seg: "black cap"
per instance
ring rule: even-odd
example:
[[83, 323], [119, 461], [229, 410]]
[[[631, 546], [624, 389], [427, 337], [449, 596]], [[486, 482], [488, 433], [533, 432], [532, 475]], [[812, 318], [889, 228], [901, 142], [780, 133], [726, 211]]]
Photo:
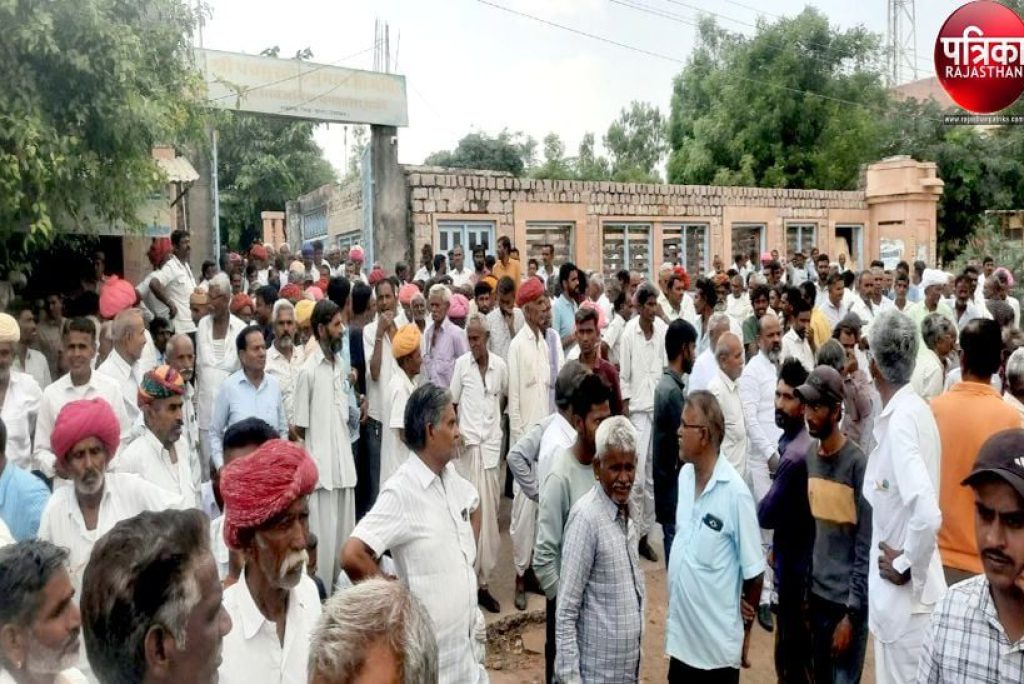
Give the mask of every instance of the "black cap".
[[998, 477], [1011, 486], [1020, 496], [1024, 498], [1024, 429], [1010, 429], [996, 433], [982, 445], [971, 472], [960, 484], [965, 485], [973, 485], [987, 477]]
[[794, 390], [796, 395], [803, 403], [816, 405], [825, 404], [834, 406], [842, 403], [844, 398], [842, 378], [838, 372], [830, 366], [821, 365], [815, 368], [808, 376], [806, 382]]

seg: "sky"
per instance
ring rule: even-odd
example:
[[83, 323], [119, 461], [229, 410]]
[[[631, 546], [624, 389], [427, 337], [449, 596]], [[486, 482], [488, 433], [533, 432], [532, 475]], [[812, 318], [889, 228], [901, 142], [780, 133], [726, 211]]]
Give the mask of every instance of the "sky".
[[[621, 109], [633, 100], [651, 102], [668, 115], [673, 77], [681, 70], [695, 43], [695, 23], [701, 11], [714, 14], [722, 27], [751, 36], [757, 17], [794, 16], [810, 4], [825, 13], [833, 25], [843, 29], [861, 25], [885, 36], [887, 0], [814, 0], [741, 0], [348, 0], [207, 0], [212, 14], [204, 27], [203, 41], [206, 48], [256, 54], [268, 47], [279, 46], [283, 57], [309, 47], [315, 62], [369, 70], [373, 65], [375, 19], [390, 25], [392, 71], [406, 76], [410, 126], [399, 131], [399, 162], [418, 165], [431, 152], [453, 148], [464, 134], [477, 130], [493, 134], [505, 128], [531, 135], [539, 141], [551, 131], [560, 135], [571, 156], [584, 132], [595, 132], [598, 141]], [[919, 77], [934, 75], [931, 57], [936, 36], [946, 18], [964, 0], [916, 0], [916, 37]], [[333, 165], [342, 172], [347, 159], [345, 124], [320, 125], [315, 136]], [[494, 4], [671, 59], [655, 57], [506, 12]], [[655, 17], [636, 7], [668, 13], [676, 18]]]

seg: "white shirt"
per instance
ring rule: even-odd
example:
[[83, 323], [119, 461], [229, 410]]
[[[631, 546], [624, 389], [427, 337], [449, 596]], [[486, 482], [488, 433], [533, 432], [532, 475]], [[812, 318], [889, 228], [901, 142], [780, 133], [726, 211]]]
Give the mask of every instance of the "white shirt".
[[726, 312], [733, 320], [742, 325], [742, 323], [753, 315], [753, 309], [747, 293], [743, 293], [738, 298], [731, 294], [727, 296]]
[[[0, 548], [6, 546], [15, 544], [16, 542], [7, 526], [1, 518], [0, 521]], [[0, 684], [5, 680], [0, 679]], [[13, 680], [9, 680], [13, 683]]]
[[669, 322], [679, 319], [682, 319], [694, 325], [697, 315], [692, 297], [689, 293], [684, 292], [678, 309], [673, 309], [666, 295], [662, 291], [658, 297], [658, 303]]
[[51, 435], [57, 417], [61, 409], [70, 402], [82, 399], [102, 398], [110, 405], [119, 422], [121, 434], [121, 448], [127, 443], [132, 426], [128, 418], [120, 389], [111, 379], [92, 370], [88, 383], [78, 387], [72, 385], [70, 373], [66, 374], [43, 390], [36, 425], [34, 444], [34, 469], [38, 469], [51, 478], [54, 474], [54, 465], [56, 458], [51, 449]]
[[289, 591], [283, 642], [278, 637], [276, 623], [266, 618], [257, 606], [247, 585], [246, 572], [242, 572], [239, 580], [223, 592], [223, 605], [232, 621], [232, 629], [223, 639], [222, 648], [223, 658], [217, 674], [223, 684], [307, 684], [310, 640], [321, 614], [321, 607], [318, 590], [312, 579], [304, 573], [297, 586]]
[[603, 291], [595, 303], [602, 312], [603, 311], [605, 328], [608, 326], [612, 319], [614, 306]]
[[16, 465], [26, 470], [31, 470], [33, 466], [32, 457], [32, 438], [43, 393], [36, 381], [30, 375], [12, 370], [5, 398], [0, 409], [0, 416], [7, 430], [7, 442], [5, 452], [7, 459]]
[[348, 379], [345, 375], [344, 365], [338, 357], [331, 363], [325, 356], [322, 348], [318, 345], [307, 359], [295, 380], [294, 397], [294, 415], [295, 425], [306, 429], [305, 444], [317, 466], [319, 477], [317, 487], [329, 490], [356, 487], [356, 472], [348, 427], [349, 403]]
[[[150, 286], [151, 281], [156, 280], [164, 285], [166, 276], [161, 269], [149, 272], [136, 287], [136, 289], [142, 299], [144, 306], [156, 317], [161, 317], [169, 320], [169, 308], [155, 296]], [[206, 283], [205, 281], [197, 286], [205, 289]]]
[[945, 370], [944, 365], [935, 352], [922, 344], [919, 349], [910, 383], [914, 391], [922, 398], [927, 401], [941, 394], [944, 390]]
[[296, 379], [305, 361], [305, 355], [303, 347], [298, 345], [293, 345], [292, 354], [290, 362], [273, 344], [267, 349], [265, 372], [277, 379], [281, 394], [287, 420], [290, 425], [294, 425], [294, 388]]
[[775, 425], [775, 407], [774, 403], [777, 380], [777, 369], [760, 350], [746, 365], [738, 383], [748, 438], [748, 455], [751, 460], [766, 462], [771, 455], [777, 451], [779, 438], [783, 431]]
[[665, 343], [667, 324], [659, 318], [653, 319], [653, 332], [648, 340], [640, 327], [640, 317], [638, 316], [627, 323], [622, 335], [620, 354], [620, 379], [622, 399], [629, 402], [630, 413], [653, 411], [654, 392], [667, 362]]
[[210, 536], [211, 548], [217, 567], [219, 580], [223, 581], [229, 573], [230, 557], [230, 551], [224, 539], [223, 529], [225, 520], [225, 516], [222, 514], [210, 520]]
[[743, 478], [746, 472], [747, 436], [742, 404], [737, 383], [731, 379], [719, 368], [717, 374], [710, 382], [707, 389], [715, 396], [722, 410], [725, 426], [724, 438], [720, 448], [720, 452]]
[[196, 326], [192, 321], [189, 298], [197, 286], [189, 264], [181, 262], [173, 253], [161, 269], [160, 280], [164, 286], [166, 295], [176, 309], [176, 316], [173, 321], [175, 333], [188, 333], [195, 332]]
[[619, 356], [621, 345], [621, 337], [627, 322], [621, 315], [613, 314], [608, 325], [602, 334], [602, 341], [609, 346], [609, 361], [615, 365], [619, 365]]
[[104, 361], [95, 371], [104, 375], [116, 383], [121, 392], [126, 414], [133, 424], [140, 418], [140, 410], [137, 402], [138, 392], [142, 377], [138, 362], [130, 365], [120, 354], [116, 349], [112, 349]]
[[816, 366], [814, 354], [808, 341], [805, 336], [802, 340], [792, 327], [782, 338], [781, 359], [784, 361], [789, 358], [796, 358], [804, 367], [810, 373]]
[[184, 431], [174, 446], [177, 463], [172, 463], [169, 450], [165, 448], [152, 431], [147, 428], [143, 434], [130, 443], [110, 465], [110, 470], [117, 472], [132, 473], [173, 494], [181, 497], [188, 507], [199, 507], [201, 502], [200, 495], [201, 468], [198, 454], [189, 448], [189, 441]]
[[508, 375], [506, 363], [498, 356], [488, 352], [487, 366], [482, 376], [479, 366], [471, 351], [456, 359], [450, 389], [454, 403], [459, 405], [459, 425], [463, 443], [468, 446], [480, 447], [485, 469], [497, 467], [500, 456], [502, 439], [501, 416], [502, 412], [501, 401], [508, 393]]
[[845, 300], [841, 301], [838, 307], [833, 306], [830, 299], [826, 296], [822, 302], [817, 306], [828, 321], [830, 328], [834, 329], [843, 318], [851, 311]]
[[[512, 444], [533, 425], [551, 413], [551, 391], [557, 377], [552, 377], [548, 342], [542, 337], [537, 335], [529, 325], [524, 325], [514, 338], [509, 347], [508, 370], [509, 375], [508, 410], [510, 421], [510, 439]], [[557, 344], [558, 369], [564, 364], [564, 354], [561, 344]]]
[[688, 391], [691, 392], [701, 390], [707, 390], [711, 381], [717, 374], [719, 370], [715, 353], [710, 346], [707, 349], [699, 354], [695, 362], [691, 371], [688, 383]]
[[452, 268], [448, 270], [447, 274], [451, 277], [453, 287], [458, 288], [470, 284], [475, 271], [468, 269], [464, 267], [461, 271]]
[[427, 267], [421, 266], [416, 272], [413, 277], [413, 281], [420, 281], [425, 283], [431, 279], [433, 275], [431, 269], [430, 271]]
[[[85, 684], [89, 681], [85, 675], [77, 668], [68, 668], [55, 675], [53, 680], [53, 684]], [[0, 684], [17, 684], [12, 676], [5, 669], [0, 671]], [[84, 658], [84, 646], [79, 650]]]
[[417, 455], [411, 453], [395, 474], [384, 484], [373, 507], [357, 525], [352, 534], [371, 548], [377, 558], [389, 549], [400, 578], [423, 604], [433, 623], [438, 647], [439, 683], [465, 684], [487, 681], [486, 674], [476, 656], [474, 642], [480, 638], [479, 627], [482, 620], [477, 604], [477, 587], [475, 570], [476, 544], [470, 522], [470, 514], [479, 504], [478, 494], [471, 484], [457, 473], [453, 463], [449, 462], [439, 476], [429, 469]]
[[392, 375], [385, 404], [389, 412], [382, 428], [380, 486], [398, 470], [408, 453], [408, 449], [400, 437], [400, 431], [404, 429], [404, 413], [409, 398], [416, 388], [415, 378], [409, 378], [405, 372], [400, 368]]
[[[196, 380], [197, 397], [196, 406], [197, 422], [200, 430], [208, 430], [212, 419], [213, 407], [219, 389], [224, 380], [240, 368], [236, 345], [236, 337], [246, 325], [241, 319], [229, 314], [228, 328], [225, 339], [215, 342], [213, 338], [213, 315], [207, 315], [200, 320], [196, 334]], [[219, 358], [215, 352], [215, 345], [222, 345], [223, 353]]]
[[23, 366], [16, 349], [12, 370], [27, 374], [33, 378], [38, 384], [41, 389], [47, 386], [52, 382], [49, 366], [45, 356], [40, 352], [34, 349], [28, 348]]
[[133, 474], [107, 472], [95, 530], [87, 530], [73, 486], [56, 487], [42, 514], [38, 534], [39, 538], [69, 550], [68, 571], [77, 596], [80, 592], [83, 573], [95, 542], [121, 521], [145, 511], [158, 511], [183, 507], [180, 497], [170, 493]]
[[391, 339], [388, 334], [384, 334], [381, 344], [380, 365], [378, 379], [374, 381], [370, 369], [378, 327], [379, 317], [363, 328], [363, 337], [366, 368], [366, 381], [368, 409], [368, 416], [374, 420], [386, 425], [389, 415], [385, 408], [385, 402], [392, 375], [399, 369], [393, 355]]
[[511, 331], [499, 307], [495, 306], [487, 315], [486, 319], [489, 333], [488, 346], [489, 351], [496, 354], [504, 360], [507, 365], [509, 347], [512, 340], [525, 324], [524, 316], [521, 309], [517, 307], [513, 309], [513, 323]]
[[[874, 430], [876, 446], [868, 459], [863, 481], [863, 495], [872, 507], [872, 558], [868, 573], [869, 625], [873, 634], [884, 643], [894, 643], [905, 636], [911, 614], [930, 613], [945, 593], [946, 587], [937, 540], [942, 518], [938, 502], [941, 443], [934, 416], [926, 403], [906, 384], [891, 399], [876, 420]], [[882, 579], [875, 556], [881, 542], [904, 552], [892, 562], [898, 573], [911, 569], [912, 582], [898, 586]]]
[[543, 431], [541, 438], [537, 461], [538, 481], [541, 491], [551, 468], [553, 460], [557, 455], [569, 448], [576, 442], [577, 434], [574, 428], [561, 413], [557, 412], [553, 416], [552, 420]]

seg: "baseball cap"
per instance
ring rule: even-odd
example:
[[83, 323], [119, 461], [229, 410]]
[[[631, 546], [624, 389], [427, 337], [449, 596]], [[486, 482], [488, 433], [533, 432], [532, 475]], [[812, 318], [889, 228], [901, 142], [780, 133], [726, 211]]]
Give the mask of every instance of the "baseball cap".
[[806, 404], [824, 404], [837, 405], [842, 403], [844, 395], [842, 385], [842, 379], [839, 373], [830, 366], [820, 365], [809, 374], [805, 383], [796, 388], [795, 393], [797, 397]]
[[1024, 429], [1015, 428], [1002, 431], [993, 435], [982, 445], [970, 474], [960, 484], [967, 486], [972, 485], [988, 476], [995, 476], [1009, 484], [1020, 496], [1024, 498]]

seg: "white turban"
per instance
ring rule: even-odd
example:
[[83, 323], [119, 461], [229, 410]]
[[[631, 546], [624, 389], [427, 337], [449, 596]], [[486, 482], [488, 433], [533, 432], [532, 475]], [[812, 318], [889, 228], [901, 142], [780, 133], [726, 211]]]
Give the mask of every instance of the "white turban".
[[0, 343], [6, 342], [17, 343], [20, 339], [20, 328], [16, 319], [10, 315], [5, 313], [0, 313]]
[[922, 276], [921, 285], [921, 289], [925, 290], [932, 285], [945, 286], [949, 279], [947, 274], [937, 269], [925, 269]]

